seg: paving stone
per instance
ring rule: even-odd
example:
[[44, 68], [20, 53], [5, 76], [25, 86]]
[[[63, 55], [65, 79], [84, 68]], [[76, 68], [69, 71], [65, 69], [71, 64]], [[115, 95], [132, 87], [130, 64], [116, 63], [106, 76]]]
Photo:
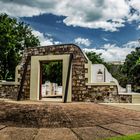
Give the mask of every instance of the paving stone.
[[97, 126], [93, 126], [95, 127], [86, 127], [76, 128], [72, 128], [75, 133], [80, 137], [82, 138], [80, 139], [87, 140], [94, 140], [99, 139], [97, 140], [102, 139], [107, 138], [107, 137], [120, 136], [120, 135], [109, 130], [107, 130]]
[[[4, 124], [0, 126], [2, 128], [0, 131], [0, 140], [19, 140], [32, 138], [35, 136], [36, 140], [45, 139], [49, 140], [50, 139], [54, 140], [58, 139], [62, 139], [73, 140], [77, 139], [77, 135], [75, 133], [83, 137], [83, 140], [89, 140], [93, 138], [95, 139], [99, 137], [100, 138], [115, 136], [118, 134], [116, 133], [96, 126], [103, 126], [111, 129], [119, 133], [125, 134], [140, 133], [140, 112], [111, 106], [97, 104], [91, 103], [69, 103], [65, 104], [61, 103], [46, 103], [38, 104], [36, 101], [36, 104], [18, 104], [21, 102], [14, 104], [15, 103], [0, 102], [0, 124]], [[32, 127], [41, 128], [45, 128], [39, 130], [39, 134], [38, 131], [33, 131]], [[3, 125], [10, 126], [14, 126], [11, 128], [3, 128]], [[73, 128], [74, 132], [67, 128]], [[18, 128], [23, 126], [24, 128]], [[29, 128], [28, 131], [26, 128]], [[66, 136], [63, 135], [66, 134]], [[47, 138], [46, 136], [47, 133]]]
[[103, 127], [107, 128], [108, 130], [108, 128], [114, 131], [122, 134], [126, 135], [130, 134], [129, 135], [131, 134], [138, 133], [140, 132], [140, 127], [137, 127], [123, 124], [117, 123], [113, 123], [111, 124], [103, 125]]
[[78, 140], [77, 136], [69, 129], [67, 128], [49, 128], [51, 129], [45, 128], [41, 128], [43, 129], [40, 129], [36, 137], [35, 136], [35, 140]]
[[140, 118], [135, 118], [132, 120], [140, 121]]
[[0, 130], [6, 127], [5, 126], [5, 125], [0, 125]]
[[[107, 103], [108, 105], [119, 107], [133, 110], [140, 111], [140, 104], [135, 104], [129, 103], [131, 104], [127, 103], [128, 104], [124, 103]], [[105, 103], [105, 104], [106, 104], [106, 103]]]
[[122, 122], [124, 124], [126, 124], [134, 126], [140, 127], [140, 120], [130, 120]]
[[37, 129], [33, 128], [20, 128], [16, 127], [18, 128], [14, 127], [7, 127], [3, 129], [0, 131], [0, 140], [33, 140], [33, 139], [37, 133], [38, 132]]

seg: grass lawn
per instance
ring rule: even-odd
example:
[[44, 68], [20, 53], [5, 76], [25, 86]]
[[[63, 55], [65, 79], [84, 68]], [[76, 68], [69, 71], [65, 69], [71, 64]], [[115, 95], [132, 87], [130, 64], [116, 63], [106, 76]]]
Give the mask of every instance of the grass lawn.
[[115, 137], [104, 139], [107, 140], [140, 140], [140, 134], [136, 134], [132, 135], [119, 137]]

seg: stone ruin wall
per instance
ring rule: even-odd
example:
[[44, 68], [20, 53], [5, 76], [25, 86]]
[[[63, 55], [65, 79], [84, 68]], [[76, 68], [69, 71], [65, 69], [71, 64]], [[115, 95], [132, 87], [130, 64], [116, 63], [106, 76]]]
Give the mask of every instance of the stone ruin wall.
[[6, 83], [0, 83], [0, 98], [9, 99], [16, 99], [19, 87], [19, 85], [17, 84], [8, 82], [8, 84]]
[[[45, 55], [54, 55], [69, 54], [73, 53], [72, 68], [72, 101], [83, 101], [87, 92], [86, 86], [85, 83], [85, 63], [87, 63], [87, 61], [80, 49], [80, 48], [74, 45], [60, 45], [56, 46], [50, 46], [34, 48], [29, 48], [26, 50], [25, 51], [21, 64], [22, 66], [20, 71], [19, 72], [21, 76], [23, 72], [23, 67], [27, 58], [28, 55], [34, 56]], [[25, 82], [23, 88], [23, 94], [22, 94], [24, 99], [29, 99], [30, 85], [30, 78], [31, 62], [29, 62], [28, 67], [27, 73], [25, 78]], [[20, 78], [19, 81], [21, 80]]]
[[[110, 86], [104, 86], [86, 85], [86, 84], [88, 80], [89, 79], [85, 78], [85, 74], [88, 73], [88, 69], [86, 68], [85, 67], [85, 63], [89, 62], [88, 61], [84, 55], [79, 47], [75, 45], [71, 44], [66, 44], [68, 45], [56, 45], [52, 46], [40, 47], [29, 48], [25, 50], [23, 56], [22, 60], [20, 64], [21, 67], [18, 72], [19, 74], [18, 82], [20, 83], [24, 68], [24, 65], [26, 61], [28, 54], [29, 56], [50, 55], [55, 55], [68, 54], [72, 53], [73, 54], [72, 67], [72, 101], [83, 101], [102, 102], [131, 102], [131, 97], [127, 96], [122, 97], [118, 95], [116, 86], [113, 86], [113, 88], [110, 88]], [[4, 97], [8, 98], [12, 98], [15, 99], [17, 95], [17, 91], [19, 90], [19, 85], [14, 86], [14, 85], [11, 86], [9, 85], [10, 92], [9, 93], [8, 86], [0, 84], [0, 98], [4, 98]], [[28, 63], [27, 70], [25, 77], [25, 81], [23, 86], [22, 95], [22, 99], [25, 100], [29, 99], [30, 91], [30, 75], [31, 65], [31, 61]]]
[[90, 102], [101, 103], [105, 103], [103, 102], [108, 103], [131, 103], [132, 101], [132, 96], [130, 95], [118, 95], [118, 91], [117, 86], [111, 85], [112, 86], [108, 85], [88, 85], [87, 88], [88, 88], [87, 101], [89, 100]]

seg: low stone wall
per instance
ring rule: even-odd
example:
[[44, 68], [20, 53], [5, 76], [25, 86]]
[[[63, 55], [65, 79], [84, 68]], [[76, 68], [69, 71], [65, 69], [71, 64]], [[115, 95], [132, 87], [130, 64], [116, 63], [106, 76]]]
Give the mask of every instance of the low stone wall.
[[120, 95], [118, 93], [117, 86], [115, 85], [89, 85], [87, 86], [88, 94], [86, 96], [85, 101], [93, 102], [98, 103], [131, 103], [132, 101], [132, 96], [130, 95], [122, 95], [124, 94]]
[[122, 94], [124, 95], [118, 95], [119, 97], [119, 103], [132, 103], [132, 95], [128, 95]]
[[0, 98], [12, 99], [16, 99], [17, 97], [18, 90], [19, 88], [19, 84], [14, 82], [0, 82]]
[[[81, 94], [76, 94], [77, 100], [76, 99], [75, 97], [75, 101], [79, 101], [83, 101], [83, 98], [85, 98], [84, 102], [85, 101], [86, 102], [105, 103], [132, 103], [132, 95], [128, 95], [122, 94], [119, 95], [117, 91], [117, 86], [101, 85], [100, 86], [90, 85], [91, 86], [87, 86], [88, 93], [83, 97]], [[3, 82], [5, 83], [0, 82], [0, 98], [8, 99], [12, 99], [16, 100], [18, 91], [19, 89], [19, 84], [14, 82]]]

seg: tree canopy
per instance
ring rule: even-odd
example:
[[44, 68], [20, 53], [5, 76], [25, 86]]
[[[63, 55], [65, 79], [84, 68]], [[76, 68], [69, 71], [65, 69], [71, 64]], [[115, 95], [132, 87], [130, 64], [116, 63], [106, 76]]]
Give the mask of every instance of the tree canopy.
[[43, 64], [42, 65], [42, 82], [45, 83], [45, 81], [50, 81], [52, 83], [56, 83], [60, 86], [62, 86], [62, 69], [63, 65], [62, 61], [48, 61], [47, 63]]
[[96, 52], [86, 52], [86, 54], [89, 59], [92, 63], [93, 64], [104, 64], [109, 71], [110, 69], [110, 64], [104, 61], [103, 57], [102, 59], [101, 56], [103, 54], [99, 53], [101, 54], [97, 54]]
[[15, 68], [19, 62], [21, 58], [21, 54], [24, 48], [32, 47], [34, 46], [38, 46], [39, 44], [39, 39], [32, 34], [32, 29], [26, 24], [17, 20], [17, 19], [9, 17], [7, 14], [0, 14], [0, 79], [8, 80], [9, 79], [14, 79], [15, 72]]
[[94, 52], [86, 52], [86, 54], [89, 59], [93, 64], [104, 63], [105, 63], [103, 59], [101, 58], [101, 54], [97, 54]]
[[137, 90], [137, 87], [140, 87], [140, 47], [139, 47], [134, 50], [136, 51], [133, 51], [129, 54], [126, 56], [125, 62], [122, 69], [122, 72], [127, 75], [127, 82], [133, 85], [134, 90]]

